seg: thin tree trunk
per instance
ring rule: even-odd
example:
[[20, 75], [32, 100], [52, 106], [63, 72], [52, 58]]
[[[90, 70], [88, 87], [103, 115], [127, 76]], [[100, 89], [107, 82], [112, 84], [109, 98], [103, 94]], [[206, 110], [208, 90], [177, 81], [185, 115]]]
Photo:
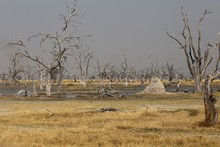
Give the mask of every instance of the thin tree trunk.
[[[59, 92], [61, 92], [62, 82], [62, 75], [58, 75], [58, 78], [57, 83], [58, 81], [57, 90]], [[60, 72], [60, 74], [61, 74], [61, 73]]]
[[58, 80], [57, 91], [60, 92], [61, 92], [62, 84], [61, 80]]
[[46, 87], [46, 95], [50, 97], [51, 95], [51, 90], [53, 82], [53, 81], [54, 80], [50, 79], [47, 84]]
[[125, 80], [125, 85], [127, 88], [128, 84], [128, 79], [126, 75]]
[[40, 90], [43, 90], [43, 73], [44, 72], [40, 71]]
[[59, 92], [61, 92], [62, 85], [63, 75], [63, 70], [61, 69], [63, 69], [61, 65], [59, 63], [59, 71], [58, 78], [57, 83], [58, 81], [57, 90]]
[[32, 80], [33, 84], [33, 95], [36, 96], [37, 96], [37, 94], [36, 85], [34, 80]]
[[81, 83], [85, 88], [86, 86], [86, 80], [84, 76], [82, 76], [81, 79]]

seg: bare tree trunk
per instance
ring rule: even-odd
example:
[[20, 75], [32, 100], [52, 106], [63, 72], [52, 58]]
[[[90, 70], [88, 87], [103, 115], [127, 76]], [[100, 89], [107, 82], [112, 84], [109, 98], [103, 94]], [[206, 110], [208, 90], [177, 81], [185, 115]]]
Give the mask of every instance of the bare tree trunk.
[[63, 76], [65, 68], [63, 67], [61, 62], [59, 60], [58, 62], [58, 69], [57, 82], [58, 83], [57, 88], [57, 90], [60, 94], [62, 86]]
[[125, 80], [125, 85], [127, 88], [128, 84], [128, 79], [126, 75]]
[[40, 90], [43, 90], [43, 82], [41, 78], [40, 83]]
[[62, 82], [61, 80], [58, 80], [57, 91], [60, 92], [61, 92]]
[[6, 85], [7, 81], [6, 74], [2, 72], [2, 85]]
[[86, 86], [86, 80], [84, 76], [81, 76], [81, 80], [80, 82], [85, 88]]
[[36, 85], [34, 80], [32, 80], [33, 84], [33, 95], [36, 96], [37, 96], [37, 94]]
[[217, 100], [216, 99], [214, 95], [213, 96], [213, 91], [210, 90], [210, 87], [211, 81], [210, 77], [207, 77], [205, 80], [205, 84], [204, 99], [205, 115], [205, 123], [208, 125], [213, 125], [218, 123], [218, 115], [216, 107], [215, 109], [215, 104]]
[[58, 81], [57, 87], [57, 91], [60, 92], [61, 92], [62, 82], [62, 78], [63, 80], [62, 75], [62, 73], [61, 70], [58, 76], [57, 83]]
[[43, 90], [43, 83], [44, 79], [43, 81], [44, 75], [43, 74], [42, 65], [40, 65], [40, 69], [41, 67], [40, 72], [40, 90]]
[[127, 88], [128, 84], [128, 77], [130, 70], [129, 72], [129, 67], [127, 61], [127, 59], [124, 53], [122, 53], [121, 58], [122, 58], [121, 65], [122, 71], [122, 75], [125, 80], [125, 85]]
[[195, 92], [197, 93], [201, 93], [202, 91], [202, 79], [200, 75], [197, 75], [194, 80], [195, 84]]
[[53, 81], [54, 80], [50, 79], [47, 84], [46, 87], [46, 94], [47, 96], [51, 96], [51, 90], [53, 82]]

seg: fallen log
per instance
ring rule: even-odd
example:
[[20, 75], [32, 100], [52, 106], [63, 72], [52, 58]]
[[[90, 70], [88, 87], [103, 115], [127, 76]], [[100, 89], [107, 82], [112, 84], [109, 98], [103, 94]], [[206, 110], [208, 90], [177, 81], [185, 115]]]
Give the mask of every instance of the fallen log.
[[107, 108], [102, 108], [97, 111], [99, 112], [114, 112], [119, 111], [119, 110], [113, 107], [105, 107]]

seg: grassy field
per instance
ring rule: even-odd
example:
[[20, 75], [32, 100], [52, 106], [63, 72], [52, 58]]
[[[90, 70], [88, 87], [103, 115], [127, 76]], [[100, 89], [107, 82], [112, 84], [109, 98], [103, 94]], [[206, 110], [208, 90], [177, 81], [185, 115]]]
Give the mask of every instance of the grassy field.
[[[213, 127], [201, 127], [200, 123], [204, 118], [202, 95], [188, 94], [173, 94], [169, 95], [133, 95], [123, 99], [115, 98], [108, 99], [104, 98], [101, 99], [87, 96], [70, 100], [52, 100], [49, 98], [28, 98], [28, 99], [1, 97], [0, 102], [0, 146], [29, 146], [60, 146], [64, 147], [69, 146], [125, 146], [189, 146], [220, 146], [220, 124]], [[96, 110], [107, 107], [114, 107], [120, 111], [114, 112], [100, 112]]]

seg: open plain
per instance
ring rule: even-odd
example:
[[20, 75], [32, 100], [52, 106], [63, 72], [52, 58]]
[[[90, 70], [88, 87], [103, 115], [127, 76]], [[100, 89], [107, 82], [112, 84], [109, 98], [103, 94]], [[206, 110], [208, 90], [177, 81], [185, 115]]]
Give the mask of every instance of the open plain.
[[[0, 97], [0, 146], [76, 146], [150, 146], [220, 146], [220, 123], [212, 127], [204, 127], [202, 124], [204, 117], [203, 99], [201, 94], [177, 93], [176, 94], [154, 95], [142, 95], [132, 94], [125, 97], [113, 97], [101, 98], [97, 97], [92, 94], [81, 95], [74, 98], [60, 98], [60, 99], [49, 97], [26, 97], [4, 96]], [[102, 108], [114, 108], [118, 111], [105, 111], [107, 112], [98, 111]], [[220, 103], [217, 101], [217, 108]]]

